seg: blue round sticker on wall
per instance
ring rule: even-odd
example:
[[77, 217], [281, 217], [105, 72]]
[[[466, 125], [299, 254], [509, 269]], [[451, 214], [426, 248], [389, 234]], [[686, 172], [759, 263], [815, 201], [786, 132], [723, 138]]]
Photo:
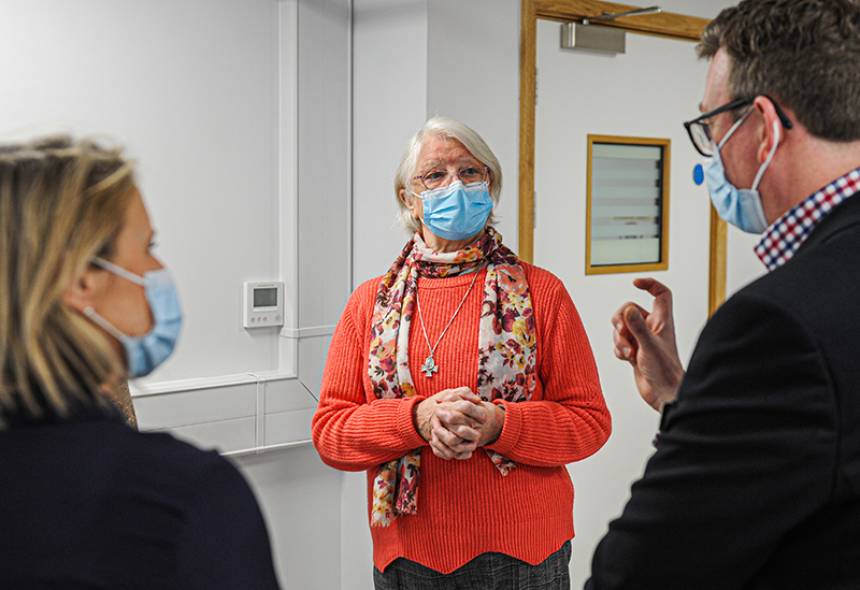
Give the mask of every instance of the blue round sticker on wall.
[[704, 182], [705, 178], [704, 171], [702, 164], [696, 164], [693, 170], [693, 179], [696, 185], [701, 186]]

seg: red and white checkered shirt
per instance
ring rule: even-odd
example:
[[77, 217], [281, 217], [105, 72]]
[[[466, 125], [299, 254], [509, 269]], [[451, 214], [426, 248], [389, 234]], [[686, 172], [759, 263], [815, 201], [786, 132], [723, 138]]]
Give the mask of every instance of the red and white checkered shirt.
[[769, 270], [773, 270], [787, 263], [794, 255], [821, 221], [836, 207], [850, 197], [860, 192], [860, 167], [841, 177], [806, 199], [790, 210], [768, 228], [763, 237], [756, 247], [755, 252]]

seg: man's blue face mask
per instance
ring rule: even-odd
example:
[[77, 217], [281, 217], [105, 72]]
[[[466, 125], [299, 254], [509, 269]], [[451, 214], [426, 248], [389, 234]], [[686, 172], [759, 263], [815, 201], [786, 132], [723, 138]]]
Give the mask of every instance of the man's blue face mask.
[[447, 186], [425, 191], [420, 194], [423, 204], [423, 222], [434, 234], [448, 240], [464, 240], [474, 236], [483, 230], [493, 209], [493, 202], [489, 192], [489, 184], [485, 181], [465, 185], [459, 180]]
[[767, 230], [768, 224], [763, 209], [761, 198], [758, 188], [765, 173], [772, 162], [779, 145], [781, 128], [778, 120], [774, 124], [774, 144], [766, 160], [760, 168], [750, 189], [739, 189], [727, 179], [720, 151], [732, 136], [748, 117], [748, 112], [733, 125], [719, 144], [710, 162], [706, 167], [705, 176], [713, 205], [722, 219], [747, 233], [760, 234]]
[[182, 314], [176, 286], [167, 268], [147, 273], [142, 277], [101, 258], [95, 258], [92, 263], [122, 278], [144, 287], [145, 294], [155, 324], [150, 332], [142, 336], [130, 336], [123, 333], [90, 307], [84, 310], [86, 316], [122, 343], [126, 354], [129, 378], [145, 377], [166, 361], [173, 351], [180, 335], [182, 324]]

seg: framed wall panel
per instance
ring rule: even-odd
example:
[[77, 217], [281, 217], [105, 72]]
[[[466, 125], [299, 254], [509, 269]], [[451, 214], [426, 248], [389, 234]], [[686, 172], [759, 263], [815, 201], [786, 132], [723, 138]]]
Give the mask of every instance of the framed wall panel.
[[670, 170], [671, 142], [667, 139], [588, 135], [588, 146], [586, 206], [586, 271], [587, 275], [668, 270]]

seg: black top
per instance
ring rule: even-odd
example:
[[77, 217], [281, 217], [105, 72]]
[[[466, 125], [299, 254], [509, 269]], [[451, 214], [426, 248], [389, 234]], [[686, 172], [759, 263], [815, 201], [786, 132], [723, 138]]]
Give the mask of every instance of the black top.
[[0, 586], [5, 590], [166, 589], [278, 589], [266, 528], [254, 496], [238, 470], [215, 452], [204, 452], [163, 433], [138, 434], [116, 418], [97, 414], [58, 423], [18, 424], [0, 432]]
[[701, 334], [676, 402], [665, 409], [656, 450], [621, 517], [613, 522], [593, 557], [592, 578], [585, 586], [593, 590], [624, 588], [704, 590], [813, 588], [818, 589], [860, 589], [860, 198], [857, 194], [827, 216], [791, 261], [746, 287], [719, 309]]

